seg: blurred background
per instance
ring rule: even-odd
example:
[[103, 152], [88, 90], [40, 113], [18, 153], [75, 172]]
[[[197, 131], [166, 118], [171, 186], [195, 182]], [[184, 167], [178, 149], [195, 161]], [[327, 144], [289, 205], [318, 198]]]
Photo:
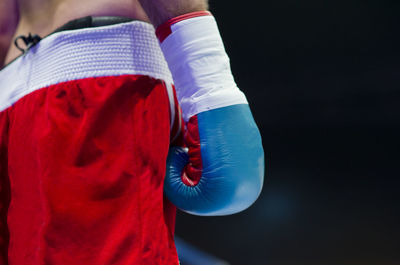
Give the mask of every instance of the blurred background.
[[[266, 173], [263, 191], [257, 202], [245, 212], [225, 217], [200, 217], [178, 213], [176, 233], [180, 240], [180, 251], [201, 250], [231, 265], [300, 265], [304, 264], [379, 265], [400, 264], [400, 179], [399, 164], [400, 108], [400, 39], [399, 35], [400, 1], [332, 1], [310, 0], [224, 1], [210, 0], [211, 9], [219, 25], [238, 85], [246, 93], [256, 121], [261, 131], [266, 158]], [[182, 259], [182, 265], [218, 264], [196, 258], [198, 263]]]

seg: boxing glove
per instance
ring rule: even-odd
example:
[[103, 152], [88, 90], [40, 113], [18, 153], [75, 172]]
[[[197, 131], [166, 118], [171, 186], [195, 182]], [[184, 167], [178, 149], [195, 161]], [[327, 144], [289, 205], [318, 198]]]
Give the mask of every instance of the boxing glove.
[[187, 146], [177, 146], [170, 149], [168, 157], [164, 187], [164, 191], [170, 201], [180, 209], [191, 214], [208, 216], [225, 215], [239, 212], [250, 206], [258, 197], [262, 189], [264, 174], [264, 154], [260, 134], [252, 115], [245, 96], [235, 84], [230, 68], [229, 59], [225, 51], [214, 17], [208, 11], [191, 13], [171, 19], [157, 28], [156, 33], [159, 39], [161, 48], [171, 71], [179, 103], [181, 107], [185, 126], [184, 140]]

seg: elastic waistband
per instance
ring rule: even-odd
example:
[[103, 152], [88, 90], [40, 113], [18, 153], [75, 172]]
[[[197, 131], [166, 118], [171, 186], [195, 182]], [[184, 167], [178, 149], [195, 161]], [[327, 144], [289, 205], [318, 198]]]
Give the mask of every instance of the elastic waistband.
[[[49, 35], [59, 32], [70, 30], [74, 30], [88, 28], [107, 26], [123, 23], [131, 22], [134, 19], [124, 17], [112, 16], [102, 16], [98, 17], [88, 16], [81, 18], [72, 20], [68, 22], [51, 33]], [[29, 33], [28, 37], [22, 35], [17, 37], [14, 41], [14, 45], [23, 53], [27, 50], [34, 46], [41, 40], [41, 36], [34, 34]], [[18, 41], [19, 39], [23, 39], [27, 47], [25, 48], [19, 46]]]
[[65, 30], [51, 34], [42, 40], [30, 49], [23, 55], [8, 65], [0, 71], [0, 111], [10, 106], [20, 98], [38, 89], [63, 82], [92, 77], [127, 75], [144, 75], [163, 80], [169, 84], [173, 83], [170, 71], [161, 50], [152, 25], [141, 21], [132, 21], [113, 25], [92, 27], [73, 30]]

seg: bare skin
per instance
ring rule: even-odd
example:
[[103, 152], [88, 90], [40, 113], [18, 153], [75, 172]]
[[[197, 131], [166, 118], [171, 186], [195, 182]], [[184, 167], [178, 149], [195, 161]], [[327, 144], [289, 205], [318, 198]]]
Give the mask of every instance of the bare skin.
[[10, 43], [18, 23], [19, 15], [17, 4], [15, 0], [1, 0], [0, 3], [0, 69], [3, 64]]
[[46, 36], [59, 27], [71, 20], [87, 16], [121, 16], [153, 23], [156, 27], [170, 18], [186, 13], [208, 9], [207, 0], [1, 0], [0, 9], [0, 66], [9, 63], [22, 53], [15, 46], [10, 44], [17, 35], [37, 34], [42, 37]]

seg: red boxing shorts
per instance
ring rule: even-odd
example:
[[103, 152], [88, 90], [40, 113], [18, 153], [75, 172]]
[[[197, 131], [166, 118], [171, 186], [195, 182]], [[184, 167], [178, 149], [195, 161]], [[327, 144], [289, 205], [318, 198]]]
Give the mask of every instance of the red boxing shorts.
[[179, 264], [173, 238], [175, 218], [175, 207], [170, 204], [163, 195], [163, 185], [167, 155], [170, 143], [179, 127], [179, 115], [172, 85], [172, 79], [151, 25], [143, 22], [136, 21], [115, 25], [58, 32], [45, 38], [23, 55], [0, 71], [0, 264], [27, 265], [86, 265]]

